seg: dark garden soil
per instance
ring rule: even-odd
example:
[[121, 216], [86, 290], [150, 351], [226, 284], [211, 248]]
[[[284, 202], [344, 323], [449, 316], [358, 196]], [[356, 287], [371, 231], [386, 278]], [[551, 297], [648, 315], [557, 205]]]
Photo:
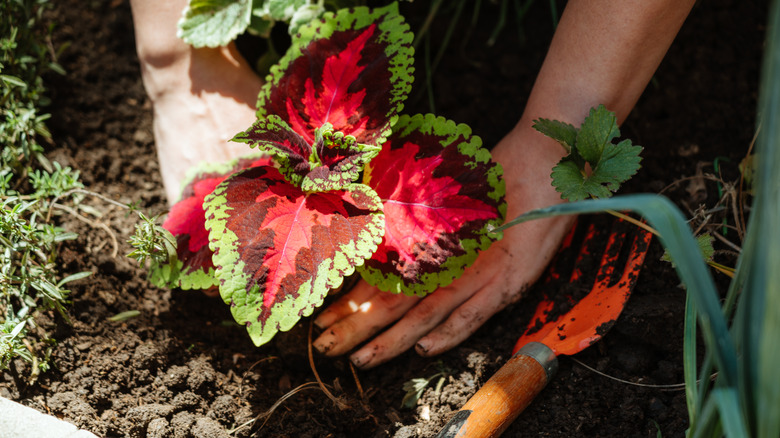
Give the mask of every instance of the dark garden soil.
[[[334, 403], [317, 385], [307, 355], [308, 318], [264, 347], [255, 348], [243, 329], [232, 324], [227, 306], [200, 293], [156, 289], [135, 262], [124, 257], [136, 216], [93, 198], [85, 200], [104, 215], [89, 220], [107, 225], [117, 241], [105, 230], [63, 215], [63, 225], [82, 234], [79, 240], [64, 245], [60, 262], [65, 272], [92, 271], [94, 276], [72, 284], [70, 326], [57, 318], [49, 325], [58, 342], [53, 354], [54, 368], [29, 386], [5, 372], [0, 380], [0, 394], [108, 437], [213, 437], [232, 436], [297, 437], [430, 437], [507, 360], [540, 295], [541, 288], [487, 322], [474, 336], [452, 351], [430, 360], [408, 353], [374, 370], [353, 372], [345, 358], [313, 357], [318, 373], [340, 404]], [[710, 0], [699, 3], [621, 133], [645, 148], [643, 168], [626, 192], [658, 192], [679, 179], [688, 178], [666, 192], [689, 216], [703, 203], [714, 208], [719, 198], [716, 184], [693, 176], [715, 172], [714, 159], [725, 182], [738, 181], [737, 164], [747, 152], [753, 135], [766, 1]], [[671, 266], [659, 260], [663, 249], [654, 241], [637, 286], [620, 319], [600, 343], [572, 358], [561, 357], [559, 372], [544, 391], [507, 431], [505, 436], [602, 437], [681, 437], [688, 426], [684, 391], [644, 386], [682, 383], [682, 325], [685, 295]], [[49, 77], [53, 117], [49, 124], [57, 144], [50, 157], [80, 170], [87, 189], [155, 213], [164, 212], [165, 204], [151, 134], [151, 107], [141, 84], [128, 1], [54, 1], [54, 46], [71, 43], [59, 59], [69, 75]], [[474, 12], [469, 4], [433, 80], [437, 114], [468, 124], [491, 146], [517, 122], [553, 31], [548, 2], [534, 2], [519, 38], [510, 1], [506, 26], [493, 46], [485, 44], [499, 21], [500, 6], [484, 1], [474, 27], [468, 25]], [[447, 375], [439, 388], [435, 379], [412, 410], [401, 408], [405, 381], [434, 375], [444, 369]], [[416, 31], [421, 26], [428, 3], [419, 1], [401, 6]], [[454, 13], [445, 7], [432, 26], [432, 47], [437, 47]], [[407, 106], [408, 112], [430, 112], [425, 94]], [[417, 55], [417, 95], [425, 81], [423, 56]], [[114, 323], [108, 317], [136, 309], [139, 316]], [[717, 260], [733, 266], [734, 258], [723, 252]], [[738, 241], [732, 229], [726, 236]]]

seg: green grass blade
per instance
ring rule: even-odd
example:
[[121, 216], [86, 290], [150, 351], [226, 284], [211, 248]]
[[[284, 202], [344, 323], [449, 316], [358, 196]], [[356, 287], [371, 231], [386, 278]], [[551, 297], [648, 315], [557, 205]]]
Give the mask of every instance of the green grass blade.
[[719, 411], [723, 431], [727, 437], [746, 437], [750, 436], [747, 431], [739, 404], [739, 396], [735, 387], [729, 388], [715, 388], [712, 393], [712, 398], [714, 399]]
[[747, 264], [747, 280], [745, 285], [746, 307], [751, 317], [744, 333], [743, 359], [755, 393], [754, 403], [756, 425], [753, 431], [757, 437], [780, 437], [780, 381], [777, 377], [777, 367], [780, 362], [780, 351], [777, 347], [780, 340], [780, 272], [777, 268], [780, 264], [780, 228], [780, 172], [780, 122], [780, 4], [774, 0], [770, 9], [766, 48], [762, 75], [761, 96], [759, 103], [760, 124], [757, 146], [758, 161], [756, 194], [749, 224], [745, 254], [749, 254], [751, 263]]
[[[698, 374], [697, 393], [698, 399], [695, 400], [696, 413], [702, 413], [709, 394], [712, 387], [712, 379], [714, 362], [712, 353], [711, 351], [707, 351]], [[702, 418], [697, 418], [698, 424], [691, 424], [691, 428], [698, 428], [698, 425], [703, 424]], [[713, 418], [709, 421], [716, 421], [718, 418]]]
[[686, 436], [693, 438], [702, 438], [723, 437], [722, 425], [718, 420], [718, 407], [715, 398], [711, 397], [706, 399], [702, 408], [700, 418], [696, 428], [690, 428]]
[[594, 213], [609, 210], [632, 210], [642, 215], [652, 227], [659, 231], [661, 243], [665, 246], [675, 263], [675, 267], [699, 311], [699, 320], [707, 347], [713, 351], [718, 370], [727, 386], [736, 385], [737, 379], [736, 350], [720, 306], [719, 299], [714, 283], [701, 256], [697, 243], [691, 232], [683, 215], [673, 203], [663, 196], [647, 194], [637, 194], [606, 199], [592, 200], [558, 205], [528, 212], [500, 227], [497, 231], [525, 221], [560, 215]]
[[684, 333], [683, 362], [686, 400], [689, 418], [689, 423], [693, 428], [698, 418], [700, 406], [699, 392], [697, 386], [697, 379], [696, 339], [697, 327], [696, 323], [697, 317], [696, 307], [690, 296], [692, 295], [687, 295], [684, 322]]

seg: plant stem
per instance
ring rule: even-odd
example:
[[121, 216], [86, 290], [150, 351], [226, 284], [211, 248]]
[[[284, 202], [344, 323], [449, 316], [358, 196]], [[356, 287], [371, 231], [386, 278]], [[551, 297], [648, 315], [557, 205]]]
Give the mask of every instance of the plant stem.
[[659, 232], [647, 224], [643, 222], [625, 214], [612, 210], [604, 210], [610, 214], [633, 224], [651, 233], [655, 236], [660, 236]]

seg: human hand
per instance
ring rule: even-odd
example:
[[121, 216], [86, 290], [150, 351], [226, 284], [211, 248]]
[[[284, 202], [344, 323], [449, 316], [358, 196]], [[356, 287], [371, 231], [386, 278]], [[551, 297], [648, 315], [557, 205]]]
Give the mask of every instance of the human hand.
[[[571, 223], [570, 218], [552, 218], [518, 225], [505, 231], [504, 238], [479, 255], [474, 265], [467, 269], [462, 276], [450, 285], [439, 289], [424, 298], [382, 292], [362, 281], [318, 315], [314, 323], [325, 331], [312, 343], [317, 350], [329, 356], [341, 355], [389, 327], [352, 354], [349, 359], [360, 368], [371, 368], [387, 361], [413, 347], [421, 356], [433, 356], [454, 347], [472, 334], [491, 316], [522, 297], [523, 293], [539, 276], [551, 258]], [[521, 123], [493, 151], [494, 159], [503, 165], [507, 190], [508, 220], [528, 210], [561, 202], [560, 197], [551, 186], [550, 171], [564, 153], [561, 147], [531, 129], [530, 124]]]

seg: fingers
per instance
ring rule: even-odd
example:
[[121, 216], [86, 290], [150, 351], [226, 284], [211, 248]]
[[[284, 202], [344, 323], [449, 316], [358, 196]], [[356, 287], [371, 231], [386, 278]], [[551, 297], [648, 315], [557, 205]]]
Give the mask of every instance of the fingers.
[[400, 294], [383, 293], [361, 281], [354, 290], [344, 296], [325, 311], [315, 322], [318, 326], [326, 327], [325, 331], [313, 342], [313, 346], [320, 352], [330, 356], [339, 355], [345, 353], [397, 320], [421, 299], [414, 297], [410, 297]]
[[328, 327], [339, 320], [360, 310], [360, 306], [368, 302], [371, 297], [377, 293], [375, 288], [364, 281], [359, 281], [350, 291], [341, 297], [334, 303], [330, 305], [315, 318], [314, 323], [318, 328], [323, 329]]
[[415, 349], [418, 354], [426, 357], [440, 354], [458, 345], [474, 333], [488, 319], [508, 305], [521, 297], [526, 287], [519, 291], [510, 290], [505, 284], [498, 284], [494, 279], [451, 313], [444, 322], [433, 329], [416, 343]]
[[468, 299], [471, 293], [468, 289], [460, 288], [456, 289], [447, 287], [439, 290], [421, 300], [404, 315], [398, 322], [354, 353], [350, 356], [350, 360], [359, 368], [366, 369], [379, 365], [402, 353], [415, 345], [420, 339], [444, 320], [451, 312]]

